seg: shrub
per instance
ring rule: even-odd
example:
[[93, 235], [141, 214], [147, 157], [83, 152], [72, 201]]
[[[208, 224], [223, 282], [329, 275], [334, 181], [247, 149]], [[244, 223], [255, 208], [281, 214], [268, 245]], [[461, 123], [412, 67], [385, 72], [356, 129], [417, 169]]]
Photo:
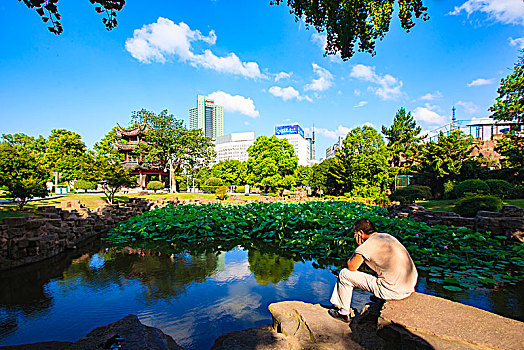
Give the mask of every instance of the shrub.
[[270, 192], [266, 194], [268, 195], [267, 196], [275, 197], [279, 196], [276, 194], [278, 193]]
[[205, 184], [208, 186], [221, 186], [223, 185], [223, 181], [219, 178], [213, 177], [209, 177], [211, 178], [208, 178]]
[[483, 181], [479, 179], [469, 179], [471, 180], [466, 180], [459, 183], [455, 186], [454, 191], [457, 198], [463, 198], [467, 193], [476, 194], [485, 194], [489, 193], [489, 188], [487, 184]]
[[74, 188], [83, 190], [86, 192], [91, 189], [91, 190], [95, 190], [97, 188], [97, 184], [96, 183], [84, 180], [77, 180], [76, 182], [75, 180]]
[[455, 182], [451, 181], [446, 181], [444, 184], [444, 193], [443, 198], [446, 199], [456, 199], [456, 196], [454, 190], [455, 186]]
[[454, 211], [462, 216], [467, 217], [472, 217], [476, 216], [477, 212], [481, 210], [497, 212], [502, 208], [502, 200], [496, 196], [488, 195], [475, 195], [471, 196], [467, 196], [456, 201], [455, 204]]
[[223, 185], [223, 181], [219, 178], [213, 177], [211, 177], [207, 179], [202, 189], [204, 193], [215, 193], [216, 189], [221, 186]]
[[147, 189], [149, 190], [153, 190], [155, 194], [157, 190], [160, 190], [164, 188], [164, 184], [162, 182], [158, 181], [150, 181], [147, 185]]
[[220, 200], [224, 200], [228, 198], [227, 191], [228, 190], [227, 186], [223, 186], [225, 185], [218, 187], [215, 192], [216, 196], [216, 198]]
[[185, 181], [181, 181], [177, 183], [178, 187], [178, 190], [181, 192], [186, 192], [187, 190], [187, 183]]
[[243, 185], [239, 185], [238, 187], [237, 185], [235, 191], [238, 193], [245, 193], [245, 186]]
[[497, 196], [501, 198], [516, 198], [515, 187], [514, 185], [504, 180], [490, 179], [485, 181], [489, 188], [489, 194]]
[[428, 186], [416, 185], [412, 185], [398, 189], [389, 196], [392, 201], [398, 201], [402, 204], [407, 204], [414, 203], [415, 200], [428, 199], [431, 197], [431, 190]]

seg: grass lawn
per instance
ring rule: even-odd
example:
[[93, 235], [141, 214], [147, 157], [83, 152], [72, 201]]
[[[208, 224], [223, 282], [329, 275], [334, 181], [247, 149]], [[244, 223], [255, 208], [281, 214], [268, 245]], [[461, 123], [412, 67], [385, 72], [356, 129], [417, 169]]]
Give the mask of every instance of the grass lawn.
[[[417, 201], [416, 204], [420, 205], [429, 210], [438, 211], [445, 211], [449, 212], [453, 211], [454, 205], [455, 200], [431, 200], [429, 201]], [[517, 206], [524, 209], [524, 199], [503, 199], [503, 205], [508, 205]]]

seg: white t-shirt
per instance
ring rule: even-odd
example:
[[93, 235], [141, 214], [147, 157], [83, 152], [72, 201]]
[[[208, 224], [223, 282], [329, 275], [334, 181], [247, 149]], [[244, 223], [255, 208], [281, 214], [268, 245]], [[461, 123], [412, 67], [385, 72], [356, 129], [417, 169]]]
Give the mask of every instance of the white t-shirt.
[[366, 264], [378, 274], [378, 283], [387, 289], [400, 293], [412, 293], [417, 282], [418, 274], [415, 266], [406, 248], [394, 237], [386, 233], [374, 233], [362, 244], [355, 250], [355, 253], [362, 255], [366, 262]]

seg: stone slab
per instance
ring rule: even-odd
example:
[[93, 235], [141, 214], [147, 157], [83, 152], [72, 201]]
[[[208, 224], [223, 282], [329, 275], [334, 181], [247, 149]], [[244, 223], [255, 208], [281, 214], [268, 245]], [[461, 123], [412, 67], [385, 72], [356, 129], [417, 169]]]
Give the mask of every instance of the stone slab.
[[[432, 344], [440, 344], [437, 348], [459, 348], [508, 349], [524, 349], [524, 323], [497, 315], [489, 312], [441, 298], [415, 293], [403, 300], [386, 302], [378, 322], [383, 326], [394, 324], [409, 330]], [[453, 344], [453, 346], [444, 346], [443, 344]]]

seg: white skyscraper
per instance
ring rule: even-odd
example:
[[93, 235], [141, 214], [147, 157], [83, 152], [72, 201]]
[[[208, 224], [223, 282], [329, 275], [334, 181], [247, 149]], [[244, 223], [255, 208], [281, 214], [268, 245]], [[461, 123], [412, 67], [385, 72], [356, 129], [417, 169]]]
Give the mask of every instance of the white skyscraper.
[[215, 105], [214, 101], [202, 95], [197, 95], [197, 107], [191, 108], [189, 110], [189, 129], [201, 129], [206, 137], [210, 137], [215, 139], [223, 135], [223, 106]]

